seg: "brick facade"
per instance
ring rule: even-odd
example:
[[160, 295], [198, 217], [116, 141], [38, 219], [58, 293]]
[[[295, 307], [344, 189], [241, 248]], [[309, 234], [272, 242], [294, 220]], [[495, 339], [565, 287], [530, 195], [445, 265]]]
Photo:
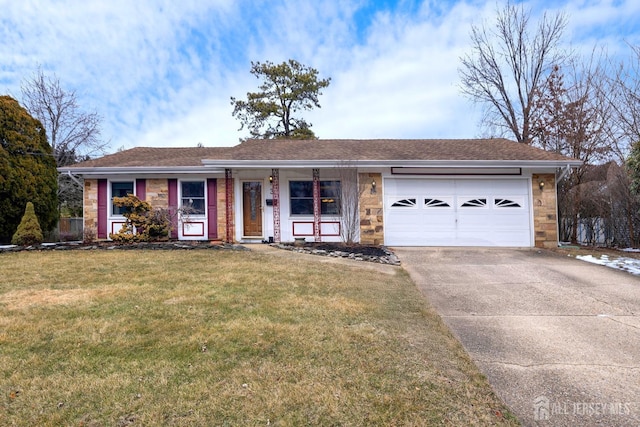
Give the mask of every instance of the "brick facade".
[[[555, 174], [532, 174], [533, 215], [535, 247], [543, 248], [555, 248], [558, 244], [558, 228], [556, 200], [555, 178]], [[540, 188], [540, 183], [544, 183], [543, 189]]]
[[[384, 244], [383, 207], [382, 192], [382, 175], [379, 173], [359, 173], [358, 178], [360, 194], [360, 243], [370, 245], [379, 245]], [[374, 193], [372, 189], [372, 184], [375, 180], [376, 186]]]
[[[218, 238], [222, 240], [226, 240], [226, 228], [227, 224], [226, 211], [226, 180], [220, 177], [217, 181], [217, 216]], [[230, 220], [231, 231], [231, 235], [235, 237], [235, 218], [232, 216]], [[233, 192], [232, 190], [231, 198], [231, 202], [233, 206]], [[235, 212], [235, 208], [231, 212]]]

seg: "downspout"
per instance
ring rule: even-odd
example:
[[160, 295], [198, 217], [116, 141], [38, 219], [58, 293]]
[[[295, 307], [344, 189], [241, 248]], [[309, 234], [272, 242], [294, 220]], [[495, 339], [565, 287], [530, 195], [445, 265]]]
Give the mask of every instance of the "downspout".
[[571, 171], [571, 167], [569, 164], [564, 168], [563, 168], [561, 173], [556, 182], [556, 187], [557, 185], [557, 183], [566, 177]]
[[[68, 170], [67, 172], [67, 176], [81, 188], [83, 197], [82, 198], [82, 214], [84, 218], [84, 184], [83, 182], [82, 182]], [[59, 216], [61, 216], [61, 206], [60, 201], [58, 201], [59, 211]], [[84, 237], [84, 219], [83, 219], [82, 223], [83, 227], [83, 239]], [[59, 224], [58, 226], [58, 232], [59, 230]]]
[[79, 181], [77, 177], [72, 174], [71, 171], [68, 170], [67, 172], [67, 176], [70, 178], [77, 184], [81, 187], [83, 187], [83, 183]]

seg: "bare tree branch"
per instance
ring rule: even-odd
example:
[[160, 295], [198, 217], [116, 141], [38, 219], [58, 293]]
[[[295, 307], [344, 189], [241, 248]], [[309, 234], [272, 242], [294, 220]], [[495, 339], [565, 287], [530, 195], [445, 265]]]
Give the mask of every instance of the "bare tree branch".
[[40, 67], [31, 78], [22, 82], [22, 102], [31, 115], [38, 119], [44, 127], [55, 155], [58, 166], [65, 166], [76, 162], [80, 159], [103, 154], [107, 144], [100, 140], [100, 131], [101, 118], [95, 111], [83, 112], [78, 104], [75, 91], [68, 91], [63, 89], [57, 76], [46, 77]]
[[341, 222], [340, 233], [342, 241], [347, 244], [352, 244], [359, 240], [360, 220], [359, 203], [361, 190], [358, 181], [357, 169], [353, 163], [349, 161], [342, 161], [338, 168], [338, 172], [341, 185], [341, 195], [340, 204]]
[[[100, 133], [101, 117], [94, 111], [82, 111], [78, 103], [75, 91], [67, 91], [62, 87], [58, 78], [45, 76], [40, 67], [32, 77], [22, 82], [22, 102], [31, 115], [39, 120], [44, 128], [53, 151], [57, 166], [66, 166], [95, 156], [104, 154], [105, 149], [108, 144], [100, 139]], [[76, 181], [65, 176], [58, 176], [58, 199], [60, 204], [59, 208], [65, 205], [69, 210], [71, 215], [77, 215], [82, 209], [82, 188]]]
[[531, 118], [535, 113], [533, 102], [533, 95], [544, 82], [544, 78], [554, 64], [562, 64], [567, 56], [559, 50], [558, 45], [567, 21], [563, 14], [549, 16], [545, 13], [539, 23], [534, 34], [530, 33], [530, 13], [521, 6], [508, 4], [498, 12], [495, 28], [473, 26], [471, 31], [472, 53], [461, 58], [461, 66], [459, 70], [462, 92], [485, 107], [483, 123], [486, 127], [498, 129], [502, 135], [511, 135], [519, 142], [530, 144], [534, 138], [531, 132]]

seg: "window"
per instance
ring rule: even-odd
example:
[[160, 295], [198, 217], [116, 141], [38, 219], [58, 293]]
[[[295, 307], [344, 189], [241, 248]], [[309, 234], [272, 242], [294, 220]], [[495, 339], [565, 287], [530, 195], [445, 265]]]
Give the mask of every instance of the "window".
[[494, 204], [495, 202], [495, 207], [500, 208], [518, 208], [522, 206], [517, 202], [513, 200], [507, 199], [495, 199]]
[[[289, 181], [291, 215], [313, 215], [313, 181]], [[340, 215], [340, 205], [341, 185], [340, 181], [320, 181], [320, 191], [321, 215]]]
[[187, 215], [205, 215], [205, 196], [204, 181], [181, 181], [181, 207], [185, 210]]
[[134, 185], [133, 180], [129, 182], [111, 182], [111, 197], [112, 215], [122, 216], [127, 209], [124, 207], [118, 207], [113, 204], [113, 199], [116, 197], [125, 197], [130, 194], [134, 194]]
[[487, 199], [485, 198], [475, 198], [477, 199], [472, 199], [468, 200], [461, 205], [461, 207], [486, 207], [487, 205]]
[[414, 198], [407, 198], [409, 199], [404, 199], [398, 200], [393, 203], [392, 203], [391, 207], [415, 207], [416, 205], [416, 199]]
[[425, 207], [429, 208], [434, 207], [450, 207], [449, 203], [445, 201], [438, 199], [428, 198], [424, 200], [425, 206]]

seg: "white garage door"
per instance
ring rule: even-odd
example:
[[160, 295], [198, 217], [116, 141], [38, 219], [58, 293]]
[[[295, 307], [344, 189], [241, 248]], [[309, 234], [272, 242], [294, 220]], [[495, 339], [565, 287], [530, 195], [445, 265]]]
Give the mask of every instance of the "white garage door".
[[529, 184], [527, 179], [445, 179], [387, 178], [384, 183], [385, 198], [384, 213], [385, 244], [389, 246], [500, 246], [527, 247], [531, 246], [531, 217], [529, 203]]

